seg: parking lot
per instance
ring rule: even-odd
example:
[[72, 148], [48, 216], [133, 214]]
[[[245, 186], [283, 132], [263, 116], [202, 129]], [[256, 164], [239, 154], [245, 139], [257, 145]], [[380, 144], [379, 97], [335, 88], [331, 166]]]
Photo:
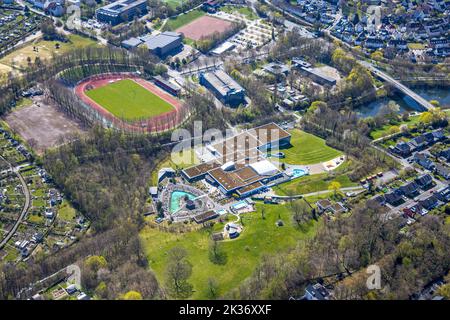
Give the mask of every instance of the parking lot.
[[246, 28], [242, 30], [228, 40], [235, 44], [239, 48], [247, 48], [249, 47], [254, 48], [259, 47], [270, 41], [272, 36], [272, 28], [267, 22], [263, 22], [261, 19], [253, 20], [248, 19], [244, 15], [237, 13], [232, 14], [224, 12], [218, 12], [213, 15], [219, 18], [231, 21], [242, 22], [246, 23]]

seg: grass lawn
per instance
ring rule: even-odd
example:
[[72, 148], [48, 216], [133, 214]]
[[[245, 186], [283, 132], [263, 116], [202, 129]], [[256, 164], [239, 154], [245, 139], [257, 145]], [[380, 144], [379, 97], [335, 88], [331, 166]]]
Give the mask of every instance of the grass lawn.
[[383, 137], [389, 134], [389, 129], [394, 126], [400, 126], [406, 124], [410, 128], [416, 125], [419, 121], [420, 116], [419, 115], [410, 117], [408, 121], [402, 121], [395, 125], [387, 124], [380, 128], [375, 130], [371, 131], [370, 135], [373, 140], [378, 139]]
[[[215, 278], [218, 284], [220, 296], [235, 288], [253, 273], [263, 254], [273, 254], [294, 247], [298, 241], [311, 238], [315, 233], [319, 223], [312, 221], [301, 229], [294, 224], [290, 212], [285, 206], [277, 205], [266, 205], [257, 203], [258, 212], [244, 215], [244, 230], [240, 237], [235, 240], [228, 240], [221, 243], [227, 255], [227, 263], [223, 265], [213, 264], [209, 259], [209, 247], [210, 239], [207, 229], [183, 234], [162, 232], [148, 227], [144, 228], [140, 234], [151, 269], [155, 272], [159, 281], [164, 285], [165, 279], [165, 265], [168, 251], [175, 246], [183, 246], [188, 252], [188, 258], [193, 266], [193, 273], [188, 282], [193, 284], [195, 292], [191, 298], [196, 299], [207, 299], [207, 284], [208, 278]], [[264, 206], [266, 210], [266, 219], [262, 220], [260, 210]], [[285, 225], [277, 228], [276, 221], [281, 218]], [[221, 229], [223, 225], [217, 223], [214, 227], [215, 230]]]
[[17, 102], [16, 107], [16, 109], [20, 109], [19, 108], [31, 106], [33, 102], [31, 99], [27, 98], [22, 98]]
[[329, 175], [329, 177], [327, 173], [321, 173], [323, 174], [318, 174], [306, 176], [301, 177], [282, 184], [277, 186], [273, 188], [276, 194], [281, 195], [287, 195], [291, 191], [295, 194], [304, 194], [327, 190], [329, 185], [333, 181], [338, 181], [341, 185], [342, 188], [355, 186], [358, 184], [351, 181], [346, 174], [339, 174], [335, 176]]
[[[11, 53], [0, 59], [0, 63], [11, 67], [20, 69], [26, 67], [28, 63], [28, 56], [34, 63], [36, 56], [43, 60], [51, 59], [53, 55], [62, 54], [74, 49], [91, 46], [99, 46], [94, 40], [77, 35], [69, 35], [69, 42], [65, 43], [57, 41], [47, 41], [40, 39], [33, 42]], [[37, 52], [32, 49], [35, 47], [39, 50]], [[56, 49], [57, 42], [59, 45], [59, 49]]]
[[86, 95], [109, 111], [118, 118], [122, 118], [128, 120], [132, 120], [152, 117], [172, 110], [173, 108], [169, 103], [163, 100], [137, 83], [130, 79], [123, 79], [105, 86], [86, 91]]
[[230, 6], [227, 5], [220, 8], [220, 12], [221, 11], [228, 13], [233, 13], [237, 12], [243, 15], [248, 19], [250, 20], [254, 20], [258, 18], [258, 17], [250, 8], [246, 7], [242, 7]]
[[193, 10], [185, 14], [180, 15], [174, 18], [170, 18], [166, 23], [164, 27], [165, 30], [175, 30], [185, 25], [202, 16], [205, 15], [205, 12], [197, 9], [198, 10]]
[[291, 136], [291, 146], [292, 147], [280, 150], [287, 156], [283, 159], [276, 159], [289, 164], [313, 164], [327, 161], [342, 155], [341, 152], [326, 145], [325, 140], [322, 139], [316, 136], [305, 132], [298, 129], [290, 130]]
[[62, 220], [68, 221], [72, 221], [75, 219], [76, 215], [76, 211], [70, 204], [70, 203], [65, 200], [64, 200], [61, 206], [58, 211], [58, 218]]
[[178, 6], [182, 4], [182, 0], [165, 0], [161, 1], [169, 5], [170, 7], [174, 9]]
[[408, 49], [415, 50], [421, 50], [425, 49], [425, 46], [421, 43], [408, 43], [408, 45], [406, 45], [410, 48]]
[[345, 173], [350, 165], [352, 160], [348, 160], [340, 165], [336, 170], [331, 173], [324, 173], [304, 176], [279, 185], [273, 188], [276, 194], [281, 195], [288, 195], [290, 191], [296, 194], [304, 194], [327, 190], [329, 185], [333, 181], [337, 181], [341, 184], [341, 188], [357, 186], [359, 183], [352, 182], [349, 178]]

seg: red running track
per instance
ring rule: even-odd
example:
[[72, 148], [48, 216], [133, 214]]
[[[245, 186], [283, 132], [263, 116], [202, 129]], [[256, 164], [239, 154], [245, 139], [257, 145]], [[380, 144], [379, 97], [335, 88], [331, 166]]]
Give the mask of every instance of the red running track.
[[[75, 88], [75, 94], [86, 104], [94, 109], [104, 118], [113, 124], [113, 126], [127, 131], [140, 132], [162, 132], [176, 127], [183, 119], [186, 114], [183, 104], [179, 100], [155, 85], [133, 74], [123, 73], [118, 74], [105, 74], [88, 78], [79, 83]], [[174, 110], [147, 119], [130, 122], [119, 119], [99, 104], [86, 95], [85, 92], [89, 87], [91, 89], [101, 87], [113, 82], [125, 79], [130, 79], [134, 81], [173, 106]]]

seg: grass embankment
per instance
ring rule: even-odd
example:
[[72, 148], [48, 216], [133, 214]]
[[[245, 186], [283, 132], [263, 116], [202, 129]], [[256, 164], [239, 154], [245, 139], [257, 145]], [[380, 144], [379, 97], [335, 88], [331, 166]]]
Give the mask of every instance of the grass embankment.
[[[227, 257], [227, 263], [223, 265], [217, 265], [212, 263], [209, 258], [210, 233], [205, 229], [182, 234], [176, 233], [166, 233], [146, 226], [140, 234], [151, 269], [155, 272], [158, 279], [161, 283], [165, 283], [165, 270], [167, 259], [167, 252], [175, 246], [184, 247], [188, 252], [188, 258], [193, 265], [193, 273], [188, 282], [193, 284], [195, 292], [191, 298], [198, 299], [208, 299], [207, 283], [209, 278], [214, 278], [217, 282], [220, 296], [239, 286], [246, 278], [250, 276], [260, 262], [262, 256], [266, 254], [272, 254], [284, 251], [295, 246], [297, 242], [313, 237], [319, 224], [313, 220], [301, 228], [294, 223], [287, 207], [282, 205], [266, 205], [257, 203], [257, 212], [243, 215], [245, 229], [238, 239], [223, 241], [221, 244]], [[214, 227], [216, 231], [221, 230], [224, 225], [218, 222]], [[279, 227], [275, 224], [279, 219], [283, 220], [285, 226]], [[262, 219], [261, 211], [265, 207], [265, 219]]]

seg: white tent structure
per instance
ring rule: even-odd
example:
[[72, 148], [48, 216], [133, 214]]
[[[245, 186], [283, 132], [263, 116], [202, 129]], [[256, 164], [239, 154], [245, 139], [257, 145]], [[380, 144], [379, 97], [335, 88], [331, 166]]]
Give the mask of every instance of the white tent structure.
[[249, 165], [258, 175], [265, 176], [272, 176], [278, 173], [279, 171], [277, 167], [269, 161], [268, 160], [264, 160], [262, 161], [256, 162]]

